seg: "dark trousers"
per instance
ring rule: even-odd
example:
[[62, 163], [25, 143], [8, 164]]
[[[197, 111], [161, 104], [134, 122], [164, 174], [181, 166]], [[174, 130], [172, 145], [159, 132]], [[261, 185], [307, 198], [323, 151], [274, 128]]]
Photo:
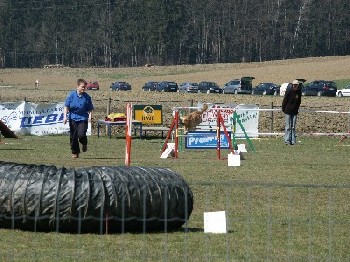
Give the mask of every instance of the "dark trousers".
[[80, 153], [80, 149], [79, 142], [83, 145], [87, 145], [88, 140], [86, 134], [88, 126], [88, 121], [77, 121], [71, 120], [69, 121], [70, 131], [70, 143], [72, 154], [78, 154]]

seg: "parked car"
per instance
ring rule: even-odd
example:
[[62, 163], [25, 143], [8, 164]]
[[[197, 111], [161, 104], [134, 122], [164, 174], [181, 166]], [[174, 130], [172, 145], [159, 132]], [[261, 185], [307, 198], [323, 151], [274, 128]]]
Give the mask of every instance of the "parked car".
[[176, 82], [166, 81], [162, 81], [164, 82], [160, 82], [157, 86], [157, 88], [156, 86], [157, 91], [162, 92], [177, 92], [178, 90], [178, 86]]
[[193, 93], [198, 93], [198, 83], [189, 82], [185, 82], [181, 84], [180, 83], [178, 91], [180, 92]]
[[126, 91], [131, 90], [131, 85], [129, 83], [125, 82], [124, 82], [119, 81], [112, 83], [110, 87], [111, 90], [114, 91]]
[[[291, 88], [292, 84], [291, 81], [290, 83], [283, 83], [280, 87], [280, 96], [284, 96], [287, 89]], [[299, 88], [303, 89], [304, 85], [302, 84], [306, 82], [306, 79], [295, 79], [299, 81]]]
[[335, 83], [336, 82], [330, 81], [320, 80], [316, 80], [309, 83], [305, 86], [302, 89], [302, 95], [305, 96], [336, 96], [337, 91], [337, 87]]
[[88, 82], [85, 88], [85, 90], [99, 90], [99, 83], [96, 81], [91, 81], [89, 82]]
[[336, 96], [338, 97], [349, 96], [350, 96], [350, 85], [349, 85], [343, 89], [337, 90]]
[[208, 93], [206, 94], [213, 93], [222, 93], [222, 89], [214, 82], [203, 81], [198, 84], [198, 93]]
[[250, 76], [246, 76], [239, 79], [234, 79], [225, 84], [223, 88], [223, 93], [226, 94], [251, 94], [252, 90], [252, 82], [255, 78]]
[[145, 83], [143, 87], [142, 88], [143, 91], [156, 91], [156, 88], [159, 83], [159, 82], [154, 81], [150, 81], [146, 83]]
[[275, 96], [279, 94], [280, 90], [280, 86], [276, 84], [272, 83], [260, 83], [260, 84], [256, 86], [256, 87], [252, 89], [252, 94], [259, 95], [275, 95]]

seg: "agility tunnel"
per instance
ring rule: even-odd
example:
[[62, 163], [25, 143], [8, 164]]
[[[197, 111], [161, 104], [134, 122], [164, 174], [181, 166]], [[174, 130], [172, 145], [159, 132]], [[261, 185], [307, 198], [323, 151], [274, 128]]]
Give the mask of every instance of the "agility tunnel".
[[189, 220], [193, 207], [193, 194], [188, 185], [182, 177], [169, 169], [131, 166], [115, 166], [76, 168], [58, 168], [54, 166], [25, 164], [20, 164], [0, 161], [0, 227], [36, 231], [48, 231], [82, 233], [126, 232], [171, 231], [179, 229]]

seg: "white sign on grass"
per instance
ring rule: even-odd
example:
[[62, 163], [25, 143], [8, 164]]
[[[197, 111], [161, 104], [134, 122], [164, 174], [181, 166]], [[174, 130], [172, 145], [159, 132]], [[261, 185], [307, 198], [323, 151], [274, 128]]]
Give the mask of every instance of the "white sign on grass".
[[225, 211], [218, 211], [214, 212], [204, 212], [204, 232], [207, 233], [227, 233], [226, 218], [226, 216]]

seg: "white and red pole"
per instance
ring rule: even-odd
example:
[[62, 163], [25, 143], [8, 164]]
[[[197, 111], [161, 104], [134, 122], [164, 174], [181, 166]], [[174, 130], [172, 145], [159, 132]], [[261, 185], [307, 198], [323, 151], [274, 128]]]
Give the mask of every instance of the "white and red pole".
[[132, 130], [132, 103], [127, 103], [126, 112], [126, 139], [125, 158], [125, 164], [126, 166], [130, 166], [131, 152], [131, 142], [132, 136], [131, 138]]

